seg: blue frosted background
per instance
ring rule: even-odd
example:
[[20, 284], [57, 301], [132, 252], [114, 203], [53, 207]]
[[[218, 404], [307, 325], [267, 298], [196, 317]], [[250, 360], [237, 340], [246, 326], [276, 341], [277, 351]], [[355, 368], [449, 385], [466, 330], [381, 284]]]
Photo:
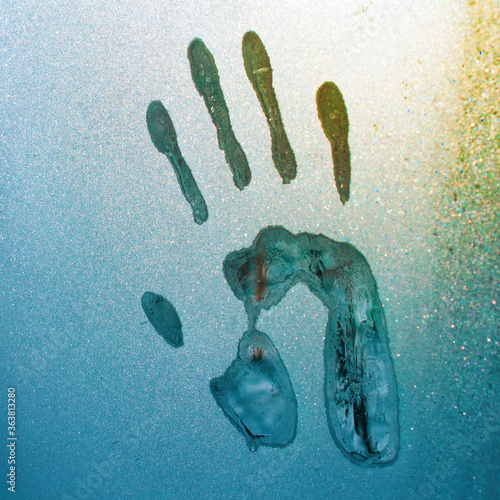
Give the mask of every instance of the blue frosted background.
[[[91, 498], [95, 499], [284, 498], [498, 498], [499, 429], [489, 417], [498, 412], [498, 316], [485, 309], [487, 329], [470, 324], [466, 335], [491, 340], [474, 344], [474, 364], [462, 363], [461, 347], [445, 333], [457, 327], [442, 311], [443, 279], [435, 269], [439, 254], [432, 234], [448, 153], [439, 146], [453, 138], [446, 121], [456, 110], [456, 91], [450, 81], [462, 63], [459, 40], [464, 11], [461, 2], [371, 2], [255, 2], [121, 2], [101, 0], [72, 2], [7, 1], [2, 8], [0, 98], [2, 237], [1, 351], [2, 431], [6, 437], [6, 388], [17, 388], [17, 499]], [[322, 303], [300, 284], [276, 307], [262, 314], [257, 327], [271, 336], [289, 372], [297, 396], [299, 417], [296, 440], [286, 449], [261, 449], [253, 455], [217, 406], [209, 391], [209, 380], [223, 373], [236, 354], [238, 341], [247, 326], [243, 304], [234, 297], [221, 271], [227, 253], [250, 245], [260, 228], [278, 224], [295, 233], [307, 231], [354, 244], [370, 262], [385, 309], [399, 392], [401, 448], [398, 460], [389, 467], [366, 470], [348, 462], [336, 447], [328, 431], [323, 398], [323, 338], [327, 315]], [[192, 82], [186, 50], [193, 37], [201, 37], [214, 56], [235, 131], [252, 168], [252, 182], [242, 193], [234, 186], [206, 109]], [[256, 31], [266, 45], [274, 71], [274, 84], [288, 137], [297, 158], [298, 174], [290, 186], [283, 186], [271, 160], [269, 130], [242, 63], [241, 38], [249, 29]], [[350, 201], [343, 208], [334, 187], [329, 144], [323, 134], [315, 106], [315, 91], [326, 80], [334, 81], [342, 91], [349, 114], [352, 175]], [[210, 215], [204, 226], [196, 226], [169, 164], [152, 145], [145, 122], [147, 105], [157, 98], [165, 104], [176, 127], [180, 147], [206, 199]], [[185, 347], [174, 351], [146, 321], [139, 298], [149, 289], [170, 299], [182, 320]], [[0, 469], [5, 479], [7, 451], [0, 454]], [[8, 494], [2, 481], [0, 497]]]

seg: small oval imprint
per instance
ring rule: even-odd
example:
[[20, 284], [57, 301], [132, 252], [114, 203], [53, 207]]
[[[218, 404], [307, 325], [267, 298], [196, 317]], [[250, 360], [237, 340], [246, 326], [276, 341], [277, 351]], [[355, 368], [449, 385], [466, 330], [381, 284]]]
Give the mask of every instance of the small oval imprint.
[[158, 294], [151, 292], [147, 292], [142, 295], [141, 301], [142, 307], [148, 319], [155, 329], [168, 343], [174, 347], [181, 347], [183, 343], [182, 325], [178, 314], [173, 305], [169, 300]]

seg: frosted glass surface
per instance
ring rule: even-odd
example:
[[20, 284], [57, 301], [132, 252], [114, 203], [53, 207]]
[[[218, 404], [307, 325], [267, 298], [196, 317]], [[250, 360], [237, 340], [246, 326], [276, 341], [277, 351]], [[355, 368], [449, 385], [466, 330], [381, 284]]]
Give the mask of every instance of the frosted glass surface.
[[[499, 473], [499, 244], [498, 2], [429, 1], [203, 1], [5, 1], [0, 11], [0, 83], [1, 321], [0, 378], [2, 389], [0, 472], [3, 476], [0, 498], [8, 497], [7, 390], [16, 389], [15, 491], [18, 499], [179, 499], [328, 498], [371, 499], [496, 498]], [[212, 396], [209, 382], [225, 373], [237, 355], [240, 339], [250, 328], [244, 303], [235, 297], [224, 276], [223, 261], [231, 253], [251, 246], [257, 234], [268, 226], [281, 226], [294, 235], [307, 233], [354, 245], [369, 263], [385, 318], [397, 392], [399, 451], [395, 462], [366, 469], [347, 459], [332, 438], [325, 406], [324, 334], [336, 325], [327, 308], [303, 282], [295, 284], [277, 305], [261, 311], [256, 329], [269, 335], [288, 373], [297, 409], [296, 437], [285, 447], [262, 446], [253, 454]], [[244, 64], [242, 41], [247, 32], [259, 34], [272, 68], [272, 85], [297, 171], [281, 175], [275, 166], [270, 125]], [[326, 82], [333, 82], [341, 93], [348, 117], [349, 200], [343, 205], [336, 185], [332, 145], [318, 116], [317, 91]], [[208, 219], [196, 197], [186, 200], [172, 165], [151, 140], [146, 115], [150, 103], [160, 101], [169, 114], [182, 157], [206, 203]], [[232, 130], [252, 172], [235, 175], [226, 154], [235, 146], [216, 87], [201, 97], [194, 81], [187, 47], [199, 38], [212, 55]], [[270, 397], [272, 386], [267, 372], [254, 374], [231, 395], [253, 432], [273, 436], [285, 398], [278, 397], [267, 416], [237, 405], [255, 389], [260, 402]], [[182, 322], [183, 347], [176, 349], [157, 333], [141, 306], [141, 296], [150, 291], [168, 299]], [[360, 444], [380, 451], [386, 444], [382, 423], [371, 419], [368, 432]], [[369, 339], [368, 300], [352, 316]], [[196, 72], [216, 78], [209, 58], [191, 57]], [[359, 352], [366, 366], [378, 367], [377, 342]], [[344, 421], [351, 436], [364, 420], [360, 407], [352, 405], [353, 419]]]

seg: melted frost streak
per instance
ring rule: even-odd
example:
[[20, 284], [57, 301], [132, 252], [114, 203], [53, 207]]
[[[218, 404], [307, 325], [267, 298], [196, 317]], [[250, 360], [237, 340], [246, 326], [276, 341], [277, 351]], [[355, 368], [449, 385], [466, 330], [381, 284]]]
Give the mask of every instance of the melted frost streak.
[[182, 191], [185, 198], [191, 206], [195, 223], [202, 225], [208, 218], [208, 209], [204, 198], [198, 187], [190, 169], [182, 155], [178, 144], [176, 132], [172, 121], [168, 112], [160, 101], [152, 101], [148, 107], [146, 117], [148, 130], [152, 141], [159, 152], [165, 154], [169, 160], [173, 168]]
[[220, 83], [218, 71], [214, 58], [201, 39], [195, 38], [188, 47], [188, 57], [193, 81], [199, 93], [203, 98], [213, 123], [217, 130], [219, 148], [225, 151], [226, 160], [233, 174], [233, 180], [236, 186], [241, 190], [249, 184], [251, 179], [251, 173], [246, 156], [234, 133], [230, 120], [229, 113]]
[[296, 159], [287, 137], [273, 85], [272, 69], [269, 57], [263, 43], [255, 32], [249, 31], [244, 36], [242, 43], [242, 51], [246, 73], [256, 93], [267, 120], [270, 131], [272, 143], [272, 157], [276, 168], [282, 178], [284, 184], [288, 184], [296, 177], [297, 171]]
[[336, 242], [324, 236], [304, 233], [296, 236], [280, 227], [269, 227], [260, 232], [251, 247], [229, 254], [224, 263], [224, 273], [236, 297], [243, 301], [250, 321], [250, 329], [254, 328], [261, 308], [269, 309], [280, 301], [295, 283], [304, 282], [329, 310], [329, 319], [326, 331], [324, 356], [325, 364], [325, 401], [330, 431], [336, 443], [349, 459], [360, 465], [380, 465], [393, 461], [396, 457], [399, 445], [399, 437], [396, 382], [389, 350], [386, 325], [375, 282], [369, 266], [363, 255], [350, 244]]
[[259, 445], [275, 447], [289, 445], [296, 435], [297, 415], [297, 404], [289, 376], [278, 352], [267, 335], [256, 330], [246, 331], [239, 343], [238, 356], [222, 377], [214, 378], [210, 384], [212, 394], [229, 419], [244, 436], [251, 451], [255, 451]]
[[342, 203], [345, 204], [349, 199], [351, 171], [350, 158], [350, 151], [348, 143], [349, 122], [346, 108], [342, 94], [336, 85], [332, 82], [325, 82], [318, 90], [316, 96], [318, 115], [325, 134], [331, 145], [335, 182]]

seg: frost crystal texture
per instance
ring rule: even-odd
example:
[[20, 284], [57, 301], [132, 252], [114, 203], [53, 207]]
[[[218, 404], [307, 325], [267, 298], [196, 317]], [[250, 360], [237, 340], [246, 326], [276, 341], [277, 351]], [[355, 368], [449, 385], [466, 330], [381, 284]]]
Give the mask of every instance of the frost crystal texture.
[[230, 120], [229, 113], [220, 84], [219, 74], [214, 58], [201, 39], [195, 38], [188, 47], [188, 57], [193, 81], [199, 93], [203, 98], [213, 123], [217, 130], [219, 148], [225, 151], [226, 160], [233, 174], [234, 184], [241, 190], [250, 183], [251, 173], [246, 156], [234, 133]]
[[396, 382], [389, 350], [386, 324], [375, 281], [368, 264], [363, 255], [350, 244], [336, 242], [322, 235], [303, 233], [295, 236], [281, 227], [268, 227], [259, 233], [250, 248], [234, 252], [227, 256], [224, 263], [224, 274], [235, 296], [244, 302], [249, 319], [250, 330], [254, 329], [261, 309], [269, 309], [280, 301], [294, 284], [302, 281], [324, 303], [329, 313], [324, 352], [325, 372], [325, 402], [329, 427], [335, 442], [351, 461], [361, 465], [379, 465], [393, 461], [396, 457], [399, 445], [399, 436]]
[[182, 156], [177, 140], [176, 132], [172, 121], [166, 109], [160, 101], [154, 101], [149, 104], [147, 111], [147, 124], [151, 139], [158, 151], [166, 155], [173, 167], [178, 181], [184, 196], [192, 208], [194, 220], [198, 224], [204, 223], [208, 217], [208, 211], [206, 203], [198, 187], [190, 169]]
[[275, 166], [283, 180], [283, 184], [289, 184], [296, 176], [297, 167], [294, 153], [289, 143], [284, 127], [273, 85], [272, 70], [269, 57], [262, 41], [255, 32], [249, 31], [243, 36], [242, 49], [245, 69], [248, 77], [256, 93], [269, 125], [272, 143], [272, 155]]
[[218, 404], [236, 427], [245, 436], [249, 449], [254, 451], [261, 445], [276, 447], [289, 445], [295, 437], [297, 420], [297, 405], [294, 392], [289, 377], [278, 352], [267, 335], [256, 330], [246, 331], [239, 343], [238, 356], [232, 363], [223, 376], [213, 379], [210, 384], [211, 391]]
[[174, 347], [181, 347], [183, 344], [182, 325], [179, 317], [172, 303], [160, 295], [151, 292], [147, 292], [142, 295], [141, 301], [142, 307], [148, 319], [155, 329], [168, 343]]
[[317, 91], [316, 98], [318, 115], [325, 134], [331, 145], [332, 154], [334, 169], [334, 174], [337, 190], [340, 196], [341, 201], [344, 205], [349, 199], [351, 170], [350, 161], [350, 152], [348, 142], [349, 125], [347, 111], [341, 92], [333, 82], [325, 82]]

